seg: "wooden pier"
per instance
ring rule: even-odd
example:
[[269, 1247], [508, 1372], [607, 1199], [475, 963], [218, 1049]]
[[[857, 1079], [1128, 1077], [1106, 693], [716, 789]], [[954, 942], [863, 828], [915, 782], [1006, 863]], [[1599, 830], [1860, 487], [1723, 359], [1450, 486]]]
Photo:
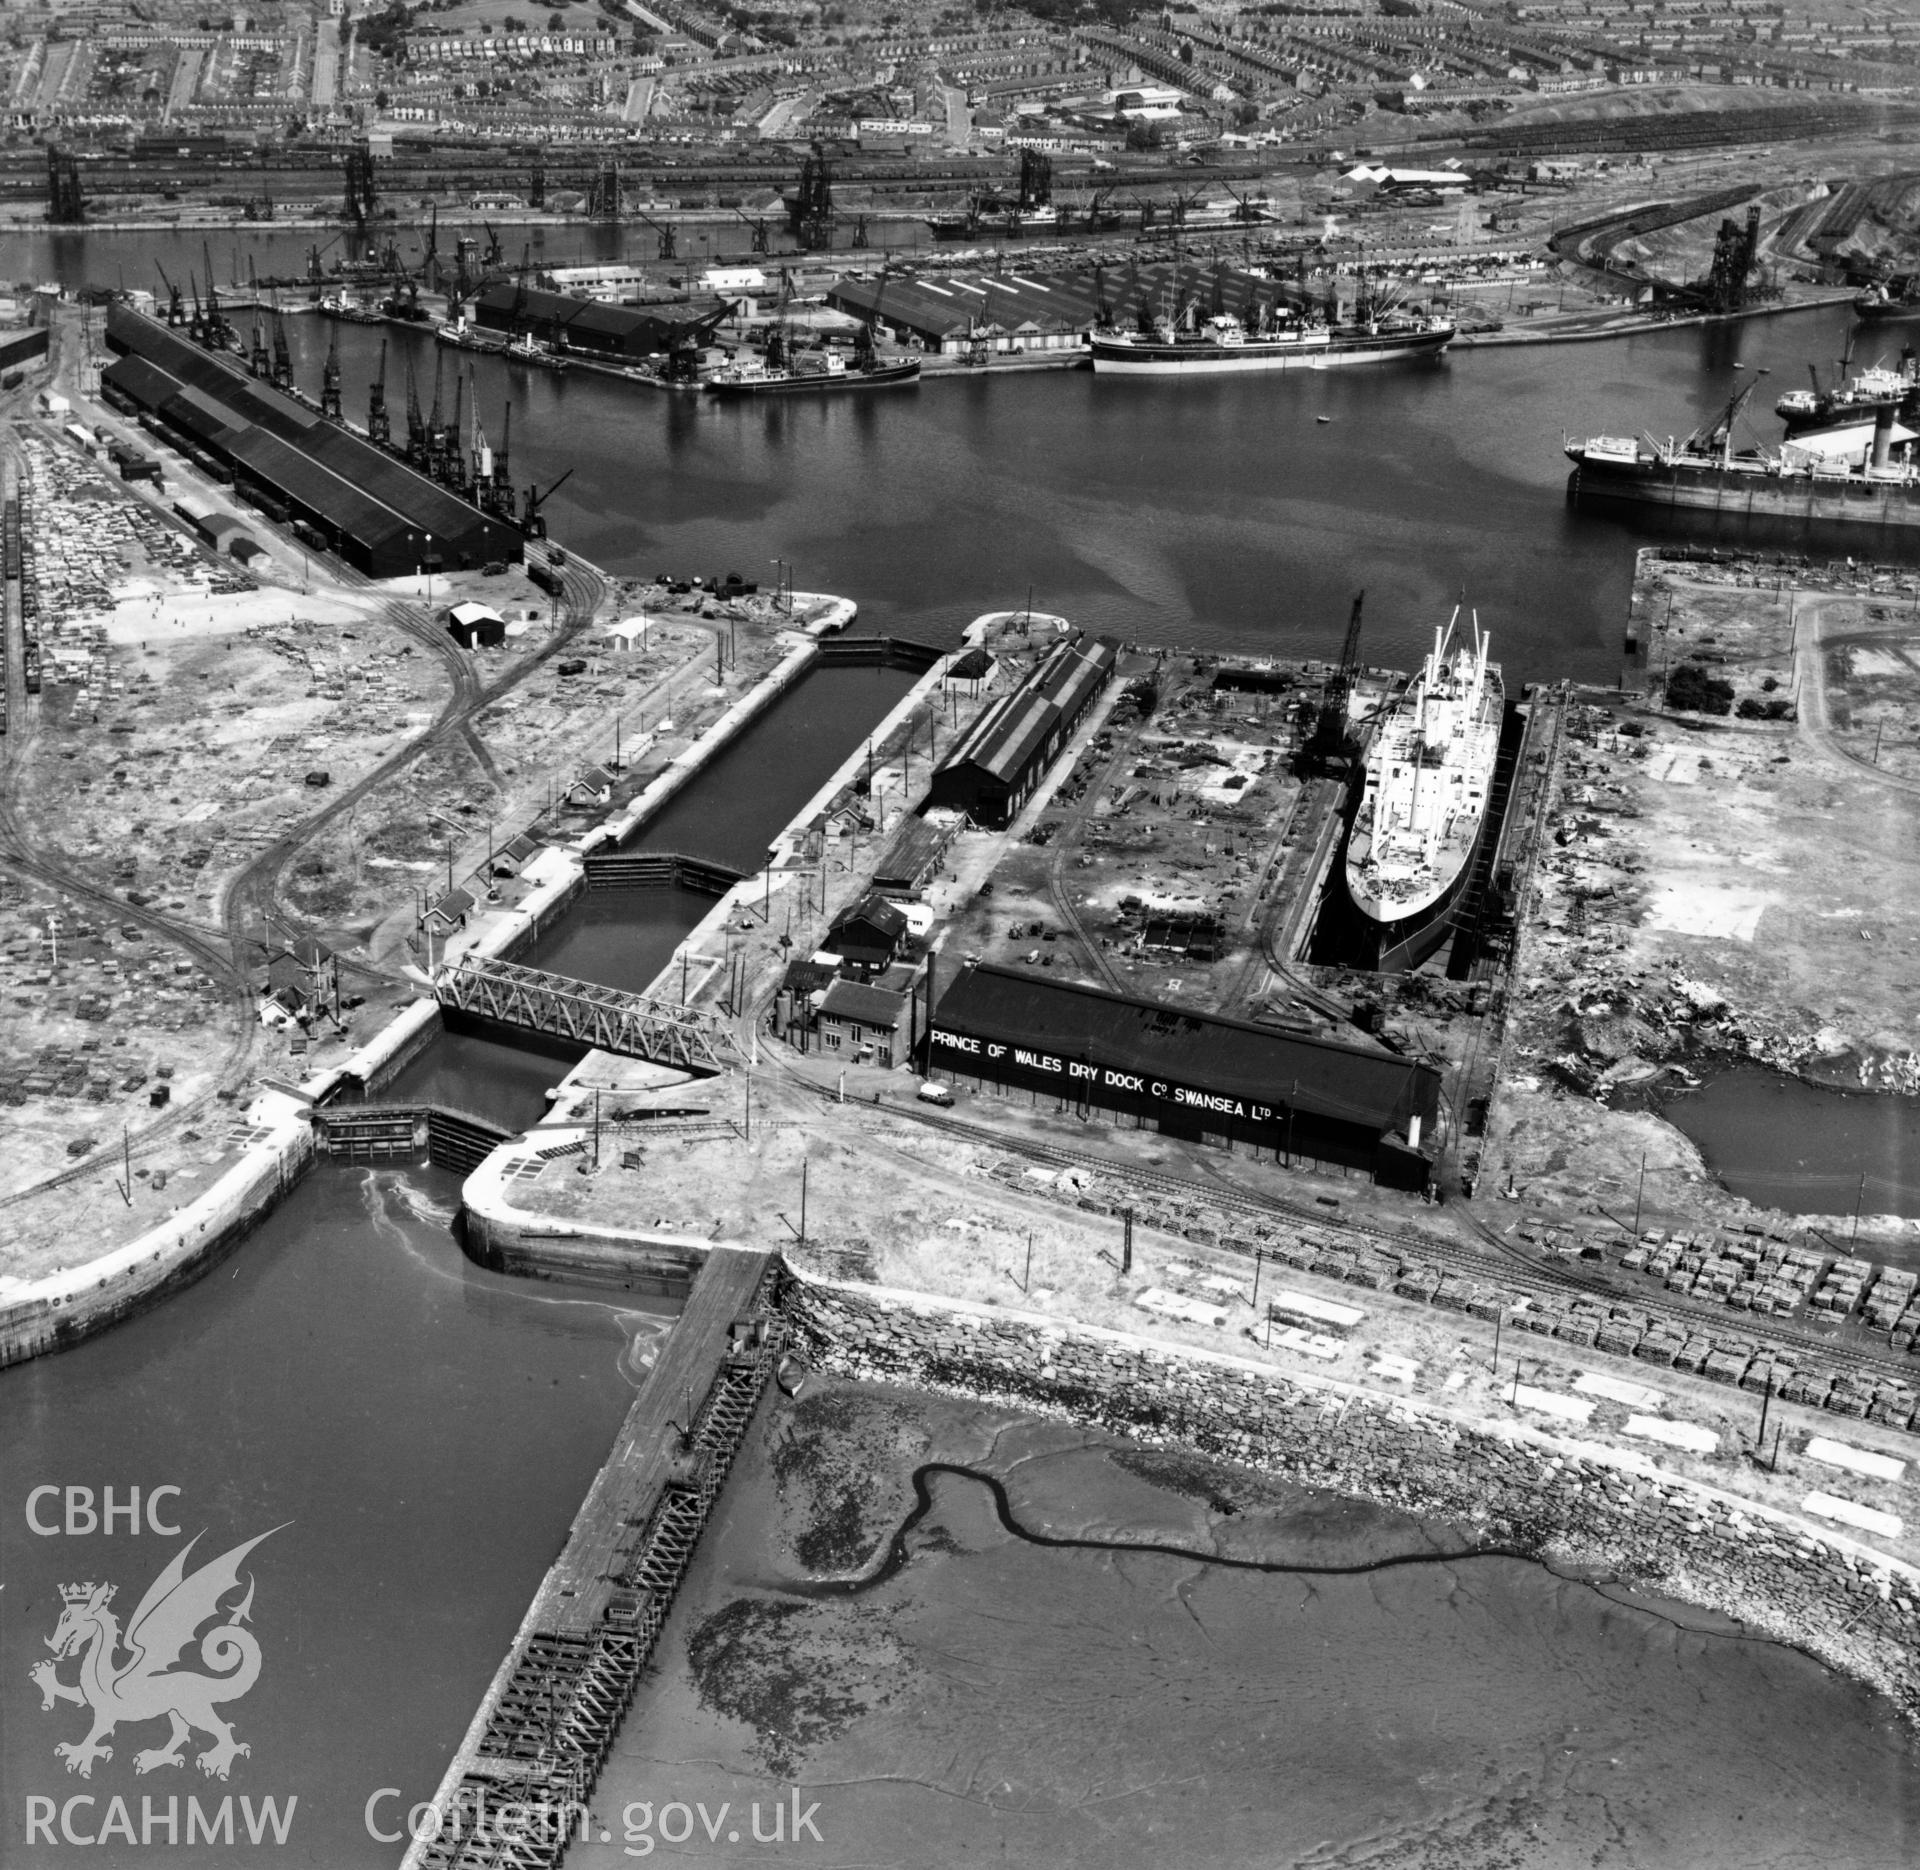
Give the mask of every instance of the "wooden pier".
[[438, 1831], [409, 1845], [403, 1870], [553, 1870], [579, 1831], [599, 1774], [697, 1542], [781, 1353], [780, 1323], [773, 1309], [775, 1265], [772, 1253], [716, 1244], [590, 1492], [443, 1778], [435, 1803]]

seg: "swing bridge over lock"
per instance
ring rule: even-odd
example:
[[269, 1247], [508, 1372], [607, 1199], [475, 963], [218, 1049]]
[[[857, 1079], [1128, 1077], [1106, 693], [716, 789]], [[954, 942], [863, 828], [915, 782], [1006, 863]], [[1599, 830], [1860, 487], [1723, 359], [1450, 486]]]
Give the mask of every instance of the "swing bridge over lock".
[[496, 958], [464, 956], [437, 971], [434, 993], [441, 1006], [612, 1053], [645, 1059], [695, 1072], [720, 1073], [744, 1059], [739, 1040], [729, 1022], [720, 1015], [635, 992], [567, 978]]

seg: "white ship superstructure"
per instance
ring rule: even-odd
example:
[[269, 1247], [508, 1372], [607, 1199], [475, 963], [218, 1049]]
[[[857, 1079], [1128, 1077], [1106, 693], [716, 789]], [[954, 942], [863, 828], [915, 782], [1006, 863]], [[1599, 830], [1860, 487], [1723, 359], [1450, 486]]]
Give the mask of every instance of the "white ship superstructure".
[[1408, 965], [1423, 933], [1437, 930], [1464, 884], [1483, 827], [1499, 748], [1504, 695], [1500, 671], [1488, 661], [1489, 640], [1473, 621], [1471, 644], [1453, 642], [1458, 610], [1444, 630], [1437, 630], [1432, 650], [1389, 710], [1368, 757], [1364, 793], [1349, 838], [1345, 870], [1351, 901], [1378, 930], [1382, 962]]

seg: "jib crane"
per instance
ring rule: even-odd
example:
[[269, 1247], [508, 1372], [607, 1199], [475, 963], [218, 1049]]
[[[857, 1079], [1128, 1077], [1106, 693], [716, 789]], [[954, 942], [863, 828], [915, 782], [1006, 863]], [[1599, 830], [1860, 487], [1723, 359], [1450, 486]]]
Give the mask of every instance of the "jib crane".
[[388, 344], [384, 337], [381, 343], [379, 362], [369, 387], [368, 421], [367, 426], [369, 439], [375, 445], [384, 449], [391, 447], [391, 425], [386, 403], [385, 390]]
[[185, 323], [186, 317], [181, 290], [174, 284], [156, 258], [156, 268], [167, 295], [168, 302], [165, 322], [171, 327], [179, 327]]
[[329, 349], [323, 367], [320, 411], [323, 418], [344, 425], [341, 372], [338, 356], [338, 327], [336, 323], [330, 329]]
[[662, 261], [670, 261], [677, 258], [677, 234], [673, 225], [661, 221], [636, 206], [632, 211], [640, 220], [656, 230], [657, 238], [656, 258]]
[[522, 530], [531, 537], [542, 538], [547, 537], [548, 527], [542, 510], [546, 503], [572, 476], [574, 469], [569, 468], [542, 493], [530, 483], [525, 491], [521, 521]]
[[1360, 671], [1359, 649], [1364, 598], [1364, 589], [1354, 599], [1338, 664], [1330, 672], [1323, 688], [1314, 729], [1304, 752], [1307, 765], [1323, 771], [1344, 769], [1354, 754], [1354, 739], [1348, 723], [1349, 702]]
[[407, 372], [407, 437], [405, 455], [409, 465], [424, 471], [429, 457], [429, 446], [426, 426], [422, 414], [414, 361], [409, 357]]

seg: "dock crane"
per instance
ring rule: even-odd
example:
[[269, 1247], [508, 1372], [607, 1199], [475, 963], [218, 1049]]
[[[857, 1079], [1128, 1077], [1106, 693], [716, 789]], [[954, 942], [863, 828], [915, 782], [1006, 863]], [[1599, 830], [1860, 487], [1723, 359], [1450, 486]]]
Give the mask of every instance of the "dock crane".
[[422, 258], [421, 271], [429, 290], [438, 290], [441, 282], [441, 264], [437, 248], [437, 203], [430, 203], [430, 218]]
[[437, 483], [445, 481], [447, 433], [443, 412], [442, 373], [443, 354], [436, 351], [432, 402], [427, 421], [428, 472]]
[[274, 357], [271, 373], [271, 381], [274, 388], [287, 392], [293, 389], [293, 366], [283, 316], [276, 307], [273, 319], [273, 335]]
[[335, 324], [330, 329], [329, 349], [323, 366], [320, 411], [323, 418], [344, 426], [341, 373], [338, 356], [338, 328]]
[[498, 269], [504, 266], [504, 251], [498, 232], [490, 222], [483, 222], [487, 237], [487, 242], [480, 264], [483, 270]]
[[171, 327], [178, 327], [184, 324], [186, 317], [182, 294], [178, 286], [174, 284], [156, 259], [156, 269], [167, 296], [167, 309], [164, 321]]
[[746, 224], [750, 231], [750, 253], [758, 255], [769, 255], [771, 251], [770, 243], [771, 233], [769, 224], [765, 218], [751, 216], [736, 208], [735, 214]]
[[255, 380], [269, 377], [271, 368], [264, 323], [257, 305], [254, 312], [252, 344], [249, 359], [249, 373]]
[[383, 337], [377, 369], [369, 387], [367, 430], [369, 439], [374, 445], [383, 449], [391, 449], [391, 425], [386, 403], [385, 390], [388, 344]]
[[1313, 731], [1303, 752], [1303, 764], [1308, 770], [1334, 774], [1347, 772], [1358, 746], [1349, 723], [1349, 702], [1360, 672], [1360, 644], [1364, 589], [1354, 598], [1338, 664], [1329, 671], [1321, 696]]
[[530, 537], [546, 538], [548, 529], [542, 509], [546, 503], [572, 476], [574, 469], [569, 468], [542, 493], [530, 483], [525, 491], [521, 521], [522, 530]]
[[472, 439], [467, 461], [469, 498], [483, 511], [488, 510], [492, 494], [494, 467], [493, 455], [486, 438], [471, 365], [469, 371], [469, 386], [473, 391]]
[[444, 452], [444, 468], [446, 483], [455, 493], [464, 494], [468, 491], [469, 455], [467, 441], [465, 394], [468, 382], [456, 371], [454, 413]]
[[640, 220], [655, 229], [657, 236], [656, 256], [659, 260], [670, 261], [677, 258], [677, 231], [671, 224], [660, 221], [636, 206], [632, 211]]
[[206, 321], [206, 342], [211, 349], [224, 350], [232, 348], [232, 331], [219, 301], [209, 243], [203, 241], [203, 257], [208, 285], [208, 295]]
[[407, 435], [405, 455], [408, 464], [421, 471], [425, 471], [429, 458], [428, 433], [422, 415], [414, 362], [409, 358], [407, 369]]

